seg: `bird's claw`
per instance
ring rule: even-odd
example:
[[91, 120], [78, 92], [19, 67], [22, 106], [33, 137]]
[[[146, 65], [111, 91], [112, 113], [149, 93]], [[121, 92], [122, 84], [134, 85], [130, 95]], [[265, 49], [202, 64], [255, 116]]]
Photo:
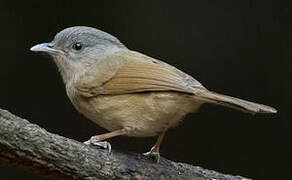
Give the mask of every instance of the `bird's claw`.
[[155, 151], [153, 146], [150, 151], [142, 154], [145, 156], [152, 157], [156, 160], [157, 163], [159, 163], [160, 159], [160, 155], [159, 151]]
[[84, 144], [88, 145], [92, 145], [100, 147], [104, 149], [108, 149], [109, 153], [111, 152], [111, 144], [109, 142], [105, 141], [99, 141], [95, 138], [91, 138], [90, 140], [84, 142]]

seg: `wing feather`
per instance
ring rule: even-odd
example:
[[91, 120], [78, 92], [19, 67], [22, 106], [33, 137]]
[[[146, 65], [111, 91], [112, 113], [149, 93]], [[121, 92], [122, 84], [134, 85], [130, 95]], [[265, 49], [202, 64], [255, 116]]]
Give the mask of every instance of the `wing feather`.
[[[82, 80], [83, 83], [77, 85], [77, 90], [85, 96], [93, 96], [101, 94], [121, 94], [141, 92], [152, 91], [174, 91], [194, 94], [197, 87], [204, 88], [199, 82], [174, 67], [163, 62], [137, 52], [126, 50], [111, 55], [95, 66], [89, 71], [87, 73], [84, 77], [93, 77], [86, 80]], [[102, 69], [102, 71], [96, 71], [97, 68]]]

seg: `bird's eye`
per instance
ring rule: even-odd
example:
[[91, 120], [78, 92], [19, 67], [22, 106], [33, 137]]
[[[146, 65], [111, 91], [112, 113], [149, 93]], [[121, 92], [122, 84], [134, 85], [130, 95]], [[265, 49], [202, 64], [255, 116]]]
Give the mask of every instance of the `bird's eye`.
[[74, 50], [80, 51], [82, 48], [82, 44], [79, 42], [75, 43], [74, 43], [72, 47]]

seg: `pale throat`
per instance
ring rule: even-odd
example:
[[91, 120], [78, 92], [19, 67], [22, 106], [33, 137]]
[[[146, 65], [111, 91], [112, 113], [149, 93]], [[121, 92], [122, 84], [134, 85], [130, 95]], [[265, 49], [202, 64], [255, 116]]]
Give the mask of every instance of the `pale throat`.
[[54, 57], [54, 60], [59, 70], [63, 80], [66, 85], [69, 84], [76, 82], [82, 76], [92, 67], [92, 65], [96, 64], [97, 61], [101, 61], [105, 59], [109, 56], [120, 51], [128, 49], [124, 47], [118, 47], [114, 46], [110, 48], [101, 48], [96, 51], [100, 51], [98, 53], [95, 51], [91, 53], [90, 54], [87, 58], [88, 59], [83, 59], [83, 58], [79, 60], [70, 61], [69, 62], [67, 57], [63, 57], [59, 56], [58, 57]]

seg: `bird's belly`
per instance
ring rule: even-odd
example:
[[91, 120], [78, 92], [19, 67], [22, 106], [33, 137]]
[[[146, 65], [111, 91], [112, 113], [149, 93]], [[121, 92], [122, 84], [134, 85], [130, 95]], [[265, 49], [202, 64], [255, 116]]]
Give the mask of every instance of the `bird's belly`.
[[173, 92], [157, 92], [153, 93], [141, 93], [118, 95], [103, 95], [92, 98], [77, 108], [81, 113], [91, 120], [107, 130], [111, 131], [123, 128], [127, 129], [127, 135], [130, 136], [143, 137], [156, 135], [164, 130], [176, 125], [181, 119], [185, 115], [190, 112], [195, 111], [199, 108], [200, 104], [195, 102], [193, 98], [186, 94]]

